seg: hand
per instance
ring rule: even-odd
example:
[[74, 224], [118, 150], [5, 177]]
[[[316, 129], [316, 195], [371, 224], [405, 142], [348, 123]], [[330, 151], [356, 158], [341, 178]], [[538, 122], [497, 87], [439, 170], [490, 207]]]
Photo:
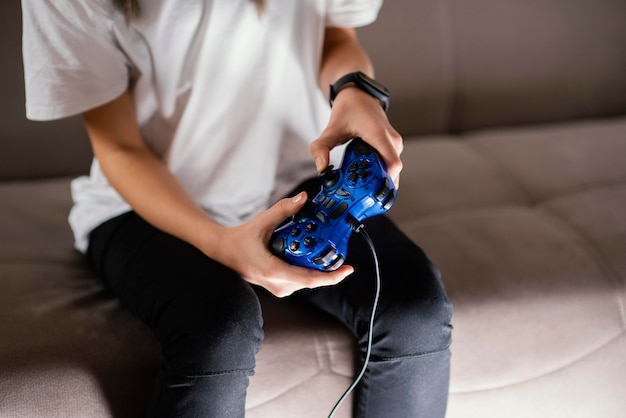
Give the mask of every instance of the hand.
[[312, 269], [290, 265], [272, 254], [268, 248], [269, 240], [276, 226], [299, 211], [302, 207], [306, 200], [306, 193], [302, 192], [295, 197], [281, 200], [274, 206], [259, 214], [249, 222], [239, 226], [226, 229], [224, 237], [221, 241], [220, 251], [215, 258], [241, 275], [244, 280], [256, 285], [262, 286], [277, 297], [285, 297], [300, 289], [334, 285], [340, 282], [353, 272], [353, 268], [345, 265], [332, 272], [323, 272]]
[[329, 123], [319, 138], [312, 142], [310, 146], [310, 151], [315, 161], [318, 171], [323, 171], [328, 165], [330, 150], [354, 137], [360, 137], [378, 151], [385, 162], [390, 175], [398, 189], [399, 185], [399, 178], [402, 167], [400, 156], [403, 149], [402, 137], [390, 124], [384, 111], [378, 100], [357, 88], [350, 87], [342, 90], [335, 99]]

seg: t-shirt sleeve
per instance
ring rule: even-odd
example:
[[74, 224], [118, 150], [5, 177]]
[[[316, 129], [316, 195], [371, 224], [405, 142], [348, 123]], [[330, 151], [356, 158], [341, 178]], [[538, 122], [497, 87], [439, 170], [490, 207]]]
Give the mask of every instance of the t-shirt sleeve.
[[330, 0], [328, 12], [326, 19], [326, 26], [331, 27], [356, 27], [368, 25], [376, 20], [379, 11], [382, 4], [383, 0]]
[[114, 24], [110, 9], [99, 0], [22, 0], [23, 30], [22, 40], [26, 97], [26, 116], [32, 120], [51, 120], [78, 114], [112, 100], [119, 95], [128, 87], [129, 73], [126, 57], [116, 45], [114, 34]]

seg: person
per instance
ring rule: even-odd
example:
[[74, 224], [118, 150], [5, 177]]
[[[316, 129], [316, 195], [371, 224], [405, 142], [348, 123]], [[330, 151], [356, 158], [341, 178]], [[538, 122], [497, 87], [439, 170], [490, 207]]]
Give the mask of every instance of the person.
[[[341, 89], [328, 107], [328, 88], [344, 75], [359, 71], [373, 77], [372, 63], [357, 39], [355, 28], [375, 21], [383, 0], [309, 0], [282, 2], [271, 0], [72, 0], [23, 1], [23, 44], [28, 118], [45, 121], [81, 113], [95, 154], [90, 174], [72, 181], [73, 207], [69, 216], [77, 249], [86, 254], [95, 272], [123, 305], [152, 329], [161, 346], [163, 360], [147, 415], [163, 417], [239, 417], [245, 414], [245, 394], [263, 336], [262, 314], [257, 293], [262, 288], [279, 297], [289, 297], [332, 314], [353, 332], [364, 351], [375, 282], [370, 250], [359, 237], [351, 237], [346, 264], [331, 273], [290, 265], [269, 253], [268, 242], [275, 227], [294, 214], [320, 189], [314, 176], [342, 154], [342, 144], [358, 135], [378, 150], [397, 186], [401, 169], [402, 138], [391, 125], [378, 98], [351, 84]], [[444, 417], [448, 394], [451, 324], [451, 309], [437, 270], [423, 252], [383, 215], [365, 221], [380, 257], [383, 287], [374, 327], [372, 358], [355, 397], [355, 417]]]

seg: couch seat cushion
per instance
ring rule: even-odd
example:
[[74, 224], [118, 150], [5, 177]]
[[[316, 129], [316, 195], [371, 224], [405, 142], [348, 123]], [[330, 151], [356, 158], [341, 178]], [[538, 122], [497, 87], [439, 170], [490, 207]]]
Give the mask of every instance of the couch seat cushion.
[[[467, 135], [407, 139], [404, 156], [405, 166], [398, 202], [390, 214], [405, 232], [423, 247], [439, 267], [455, 310], [451, 393], [448, 418], [481, 418], [542, 416], [619, 417], [626, 408], [622, 391], [626, 381], [625, 291], [626, 264], [626, 118], [540, 127], [486, 131]], [[0, 325], [0, 352], [0, 416], [138, 416], [150, 393], [150, 382], [159, 362], [156, 344], [143, 325], [125, 312], [103, 289], [71, 246], [72, 238], [66, 221], [70, 203], [68, 178], [3, 183], [0, 187]], [[250, 418], [324, 416], [348, 385], [358, 364], [353, 338], [330, 318], [261, 293], [267, 336], [257, 360], [257, 373], [251, 380], [247, 407]], [[339, 417], [350, 417], [349, 402], [340, 411]]]
[[[453, 137], [432, 137], [406, 142], [400, 196], [390, 215], [422, 246], [439, 267], [455, 309], [451, 395], [449, 417], [500, 417], [505, 409], [507, 417], [537, 416], [540, 410], [561, 412], [563, 416], [589, 416], [589, 410], [604, 412], [598, 416], [618, 417], [626, 407], [626, 398], [618, 393], [626, 384], [626, 356], [604, 357], [608, 354], [626, 350], [625, 324], [626, 272], [626, 118], [527, 128], [494, 130]], [[566, 403], [574, 394], [590, 390], [580, 373], [599, 385], [593, 392], [596, 409], [579, 409], [576, 403]], [[493, 415], [485, 415], [485, 404], [494, 403]], [[534, 408], [535, 397], [549, 404]], [[520, 407], [520, 399], [527, 399], [529, 408]]]

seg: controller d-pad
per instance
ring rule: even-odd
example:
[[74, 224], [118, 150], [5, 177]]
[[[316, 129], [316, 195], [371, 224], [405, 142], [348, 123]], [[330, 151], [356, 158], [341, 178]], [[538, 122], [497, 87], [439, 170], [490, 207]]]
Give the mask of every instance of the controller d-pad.
[[365, 159], [361, 159], [361, 160], [353, 162], [350, 166], [348, 170], [349, 174], [347, 179], [349, 184], [356, 185], [360, 181], [366, 182], [373, 174], [371, 170], [368, 170], [374, 166], [369, 160]]

